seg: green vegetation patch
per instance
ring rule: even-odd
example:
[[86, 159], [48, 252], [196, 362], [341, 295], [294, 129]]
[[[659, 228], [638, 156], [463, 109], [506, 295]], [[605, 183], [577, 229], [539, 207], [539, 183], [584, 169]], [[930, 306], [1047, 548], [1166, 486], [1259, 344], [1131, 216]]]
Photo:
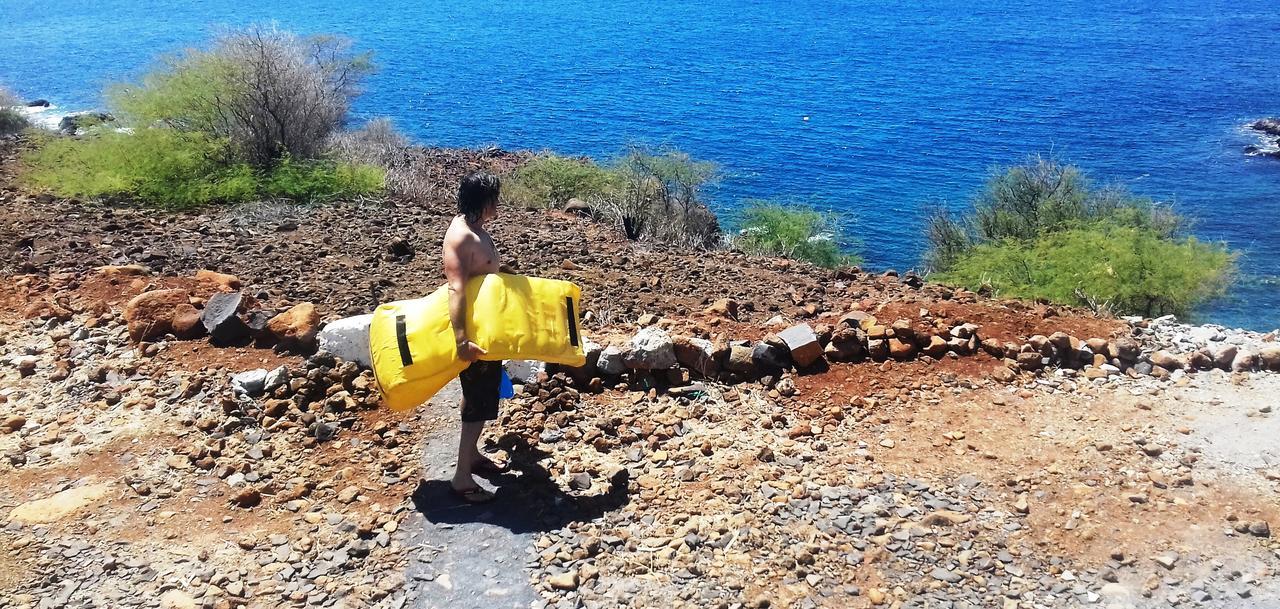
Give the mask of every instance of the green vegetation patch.
[[774, 256], [802, 260], [828, 268], [857, 265], [861, 262], [859, 257], [842, 251], [839, 244], [845, 236], [837, 217], [832, 214], [798, 204], [772, 201], [751, 200], [745, 201], [740, 222], [741, 232], [734, 245], [751, 255]]
[[1189, 315], [1197, 306], [1224, 293], [1234, 275], [1236, 255], [1221, 244], [1201, 242], [1184, 234], [1187, 222], [1169, 208], [1115, 187], [1093, 188], [1078, 168], [1035, 157], [1023, 165], [1009, 168], [993, 176], [975, 198], [971, 212], [959, 219], [942, 210], [934, 214], [926, 229], [930, 247], [924, 261], [934, 280], [1011, 297], [1040, 299], [1116, 313], [1155, 316], [1166, 314]]
[[284, 198], [306, 201], [315, 201], [374, 193], [381, 189], [383, 173], [380, 168], [323, 161], [300, 163], [285, 161], [270, 169], [260, 170], [234, 160], [226, 143], [197, 133], [184, 133], [163, 127], [129, 133], [109, 131], [80, 138], [45, 136], [32, 151], [24, 156], [24, 180], [31, 186], [69, 197], [129, 196], [147, 204], [180, 209], [215, 203], [233, 203], [261, 199]]

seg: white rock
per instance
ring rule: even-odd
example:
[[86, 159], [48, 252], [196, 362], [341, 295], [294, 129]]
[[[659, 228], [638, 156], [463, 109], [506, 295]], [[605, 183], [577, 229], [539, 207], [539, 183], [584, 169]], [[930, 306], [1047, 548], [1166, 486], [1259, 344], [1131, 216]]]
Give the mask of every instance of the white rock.
[[655, 326], [650, 326], [639, 331], [631, 340], [630, 348], [625, 357], [625, 365], [630, 368], [650, 370], [664, 370], [674, 367], [677, 363], [672, 340], [665, 331]]
[[276, 388], [287, 384], [289, 380], [289, 373], [287, 367], [282, 365], [268, 373], [264, 379], [263, 392], [271, 392]]
[[320, 348], [343, 360], [354, 362], [363, 367], [372, 368], [369, 340], [369, 332], [373, 314], [367, 314], [337, 320], [327, 324], [317, 333], [317, 340]]
[[268, 371], [264, 369], [256, 369], [236, 374], [232, 376], [231, 381], [233, 389], [238, 393], [251, 396], [259, 395], [263, 392]]

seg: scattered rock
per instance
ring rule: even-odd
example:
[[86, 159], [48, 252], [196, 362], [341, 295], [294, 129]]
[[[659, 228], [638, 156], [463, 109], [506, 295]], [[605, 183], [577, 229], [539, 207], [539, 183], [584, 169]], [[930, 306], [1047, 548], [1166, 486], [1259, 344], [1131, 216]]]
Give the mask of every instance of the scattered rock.
[[277, 342], [286, 348], [307, 350], [314, 346], [320, 323], [320, 316], [314, 304], [305, 302], [294, 306], [269, 320], [266, 325], [266, 329]]
[[131, 340], [137, 342], [156, 339], [174, 331], [173, 323], [176, 316], [184, 306], [190, 306], [188, 292], [181, 289], [169, 289], [145, 292], [133, 298], [126, 304], [123, 313]]

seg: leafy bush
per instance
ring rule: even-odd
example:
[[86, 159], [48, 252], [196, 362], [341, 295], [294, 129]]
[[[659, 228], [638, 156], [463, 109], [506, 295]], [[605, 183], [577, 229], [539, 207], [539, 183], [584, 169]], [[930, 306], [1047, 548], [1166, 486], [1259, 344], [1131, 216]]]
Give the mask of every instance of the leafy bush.
[[1132, 312], [1155, 316], [1171, 313], [1184, 314], [1202, 302], [1222, 294], [1229, 283], [1233, 255], [1220, 246], [1201, 242], [1193, 238], [1171, 240], [1150, 229], [1118, 226], [1105, 223], [1051, 233], [1030, 241], [1007, 240], [980, 244], [945, 272], [938, 273], [934, 278], [940, 281], [989, 290], [998, 295], [1088, 306], [1097, 310]]
[[49, 136], [24, 157], [24, 178], [28, 184], [66, 196], [94, 197], [128, 195], [147, 203], [174, 208], [186, 208], [210, 203], [247, 201], [257, 198], [285, 197], [312, 200], [367, 194], [381, 188], [381, 174], [378, 168], [321, 162], [298, 164], [286, 161], [273, 170], [257, 170], [246, 163], [229, 160], [232, 154], [227, 143], [199, 134], [183, 133], [170, 129], [143, 129], [134, 133], [106, 132], [78, 139]]
[[11, 108], [0, 108], [0, 136], [18, 133], [30, 126], [28, 120], [23, 114], [16, 110]]
[[296, 200], [310, 201], [328, 200], [345, 196], [356, 196], [373, 193], [382, 189], [386, 172], [377, 166], [342, 163], [337, 164], [322, 161], [296, 162], [287, 157], [262, 178], [261, 190], [267, 198], [286, 198]]
[[359, 82], [373, 67], [367, 54], [351, 54], [348, 40], [331, 36], [302, 37], [268, 27], [253, 27], [219, 36], [208, 50], [192, 49], [161, 61], [160, 67], [143, 77], [140, 83], [115, 86], [107, 94], [116, 113], [137, 127], [164, 126], [184, 132], [198, 132], [229, 143], [240, 158], [258, 168], [268, 168], [286, 156], [301, 159], [317, 158], [328, 144], [331, 135], [344, 124], [352, 98], [358, 93]]
[[719, 169], [713, 163], [695, 160], [685, 153], [674, 150], [656, 151], [640, 147], [631, 147], [610, 165], [602, 166], [589, 159], [566, 157], [544, 152], [518, 168], [504, 179], [503, 196], [506, 201], [529, 208], [560, 208], [572, 198], [578, 198], [589, 204], [597, 217], [616, 225], [632, 240], [644, 239], [656, 242], [700, 248], [713, 247], [719, 244], [721, 237], [717, 216], [701, 201], [701, 189], [716, 178]]
[[924, 264], [936, 280], [1015, 297], [1034, 298], [1102, 310], [1151, 316], [1169, 313], [1187, 315], [1200, 304], [1222, 293], [1233, 274], [1235, 255], [1221, 245], [1204, 243], [1182, 235], [1187, 222], [1168, 208], [1115, 187], [1094, 189], [1078, 168], [1037, 157], [993, 176], [974, 200], [971, 214], [957, 219], [944, 209], [933, 213], [925, 230], [930, 245]]
[[677, 150], [655, 150], [633, 146], [614, 164], [614, 172], [620, 177], [621, 189], [608, 209], [630, 239], [646, 238], [658, 242], [703, 248], [717, 246], [722, 238], [717, 217], [701, 200], [701, 192], [704, 187], [718, 179], [719, 167], [714, 163], [692, 159], [688, 154]]
[[828, 268], [857, 265], [860, 261], [858, 257], [841, 251], [839, 244], [842, 234], [838, 220], [829, 214], [798, 205], [756, 200], [744, 202], [745, 208], [742, 213], [740, 234], [734, 245], [750, 255], [774, 256], [802, 260]]
[[9, 135], [20, 132], [28, 127], [29, 123], [26, 118], [17, 108], [21, 104], [20, 100], [5, 88], [0, 87], [0, 136]]
[[528, 208], [561, 208], [572, 198], [594, 201], [615, 195], [621, 182], [616, 172], [598, 165], [589, 159], [565, 157], [547, 151], [526, 162], [503, 181], [503, 197], [510, 202]]

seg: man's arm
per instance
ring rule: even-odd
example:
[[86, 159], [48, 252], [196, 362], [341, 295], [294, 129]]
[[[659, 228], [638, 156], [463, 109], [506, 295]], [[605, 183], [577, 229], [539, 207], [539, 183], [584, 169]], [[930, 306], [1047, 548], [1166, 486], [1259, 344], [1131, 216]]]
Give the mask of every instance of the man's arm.
[[449, 294], [449, 309], [450, 319], [454, 332], [458, 358], [464, 361], [474, 361], [486, 352], [470, 341], [466, 329], [466, 304], [465, 293], [469, 270], [467, 262], [460, 251], [466, 242], [462, 239], [452, 238], [445, 245], [443, 255], [444, 268]]

